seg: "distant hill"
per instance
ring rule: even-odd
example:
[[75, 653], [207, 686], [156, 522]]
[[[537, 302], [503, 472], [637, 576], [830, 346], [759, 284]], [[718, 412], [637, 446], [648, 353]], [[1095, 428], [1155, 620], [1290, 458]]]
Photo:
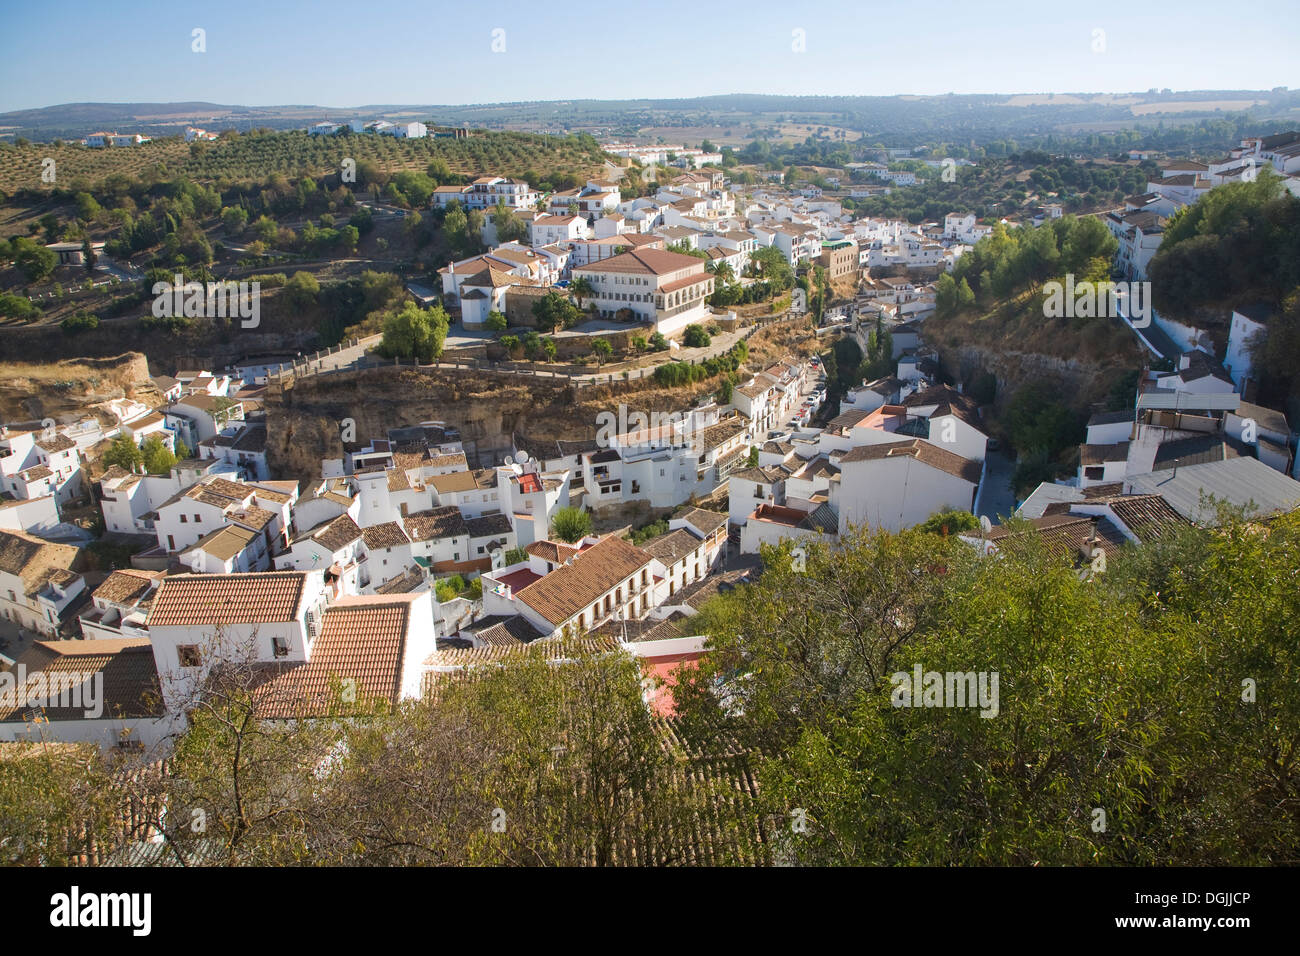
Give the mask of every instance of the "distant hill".
[[732, 132], [734, 138], [791, 133], [784, 125], [810, 124], [856, 131], [886, 145], [908, 145], [920, 138], [948, 137], [961, 143], [1011, 137], [1074, 135], [1215, 121], [1231, 115], [1247, 115], [1257, 127], [1270, 122], [1300, 124], [1300, 91], [1272, 90], [1151, 91], [1121, 95], [1077, 93], [1001, 95], [971, 94], [932, 96], [806, 96], [730, 94], [683, 99], [577, 100], [452, 105], [424, 104], [375, 104], [344, 108], [308, 104], [253, 107], [196, 101], [175, 103], [73, 103], [0, 114], [0, 138], [78, 138], [106, 127], [154, 136], [174, 135], [191, 123], [214, 129], [300, 128], [317, 121], [362, 118], [404, 118], [496, 129], [565, 132], [601, 130], [620, 135], [635, 135], [642, 130], [701, 130], [695, 138]]

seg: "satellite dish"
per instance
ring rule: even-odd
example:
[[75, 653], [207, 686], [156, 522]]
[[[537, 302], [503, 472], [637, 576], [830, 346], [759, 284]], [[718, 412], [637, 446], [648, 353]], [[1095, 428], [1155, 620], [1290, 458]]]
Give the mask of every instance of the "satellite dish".
[[507, 455], [504, 459], [504, 464], [507, 466], [513, 466], [515, 462], [514, 461], [513, 457]]
[[987, 534], [991, 532], [991, 522], [987, 516], [980, 516], [980, 526], [983, 533]]
[[529, 459], [529, 455], [524, 451], [520, 451], [517, 456], [520, 464], [528, 463]]

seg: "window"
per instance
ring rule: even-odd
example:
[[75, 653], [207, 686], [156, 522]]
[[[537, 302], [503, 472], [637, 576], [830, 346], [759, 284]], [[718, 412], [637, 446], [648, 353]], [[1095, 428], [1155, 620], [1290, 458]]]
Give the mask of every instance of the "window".
[[180, 523], [187, 523], [188, 521], [187, 515], [181, 513], [180, 518]]
[[289, 647], [288, 643], [285, 639], [277, 637], [272, 637], [272, 650], [275, 658], [283, 658], [288, 656], [289, 652]]
[[177, 650], [180, 667], [197, 667], [201, 666], [201, 655], [197, 645], [187, 644], [189, 645], [178, 645]]
[[194, 517], [195, 523], [201, 523], [201, 515], [195, 513]]

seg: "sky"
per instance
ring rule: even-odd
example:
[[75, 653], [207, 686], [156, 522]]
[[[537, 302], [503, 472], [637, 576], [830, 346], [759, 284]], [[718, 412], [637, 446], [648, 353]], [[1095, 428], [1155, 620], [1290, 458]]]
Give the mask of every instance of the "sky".
[[[1044, 92], [1130, 92], [1151, 89], [1265, 89], [1300, 86], [1300, 2], [1228, 5], [1219, 0], [1180, 0], [1169, 5], [1118, 0], [925, 0], [902, 2], [823, 0], [800, 9], [788, 0], [746, 0], [740, 4], [677, 0], [638, 3], [436, 2], [413, 0], [106, 0], [41, 3], [0, 0], [0, 112], [75, 102], [206, 102], [253, 106], [304, 104], [344, 108], [388, 104], [458, 104], [586, 98], [686, 97], [731, 93], [864, 95]], [[204, 31], [205, 52], [195, 52], [195, 29]]]

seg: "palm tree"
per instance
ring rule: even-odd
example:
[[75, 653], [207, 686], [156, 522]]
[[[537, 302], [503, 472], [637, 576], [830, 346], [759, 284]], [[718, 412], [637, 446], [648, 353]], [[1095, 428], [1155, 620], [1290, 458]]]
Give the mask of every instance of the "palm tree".
[[580, 310], [583, 306], [583, 300], [594, 295], [594, 290], [589, 279], [584, 276], [580, 276], [572, 280], [570, 290], [577, 301]]

